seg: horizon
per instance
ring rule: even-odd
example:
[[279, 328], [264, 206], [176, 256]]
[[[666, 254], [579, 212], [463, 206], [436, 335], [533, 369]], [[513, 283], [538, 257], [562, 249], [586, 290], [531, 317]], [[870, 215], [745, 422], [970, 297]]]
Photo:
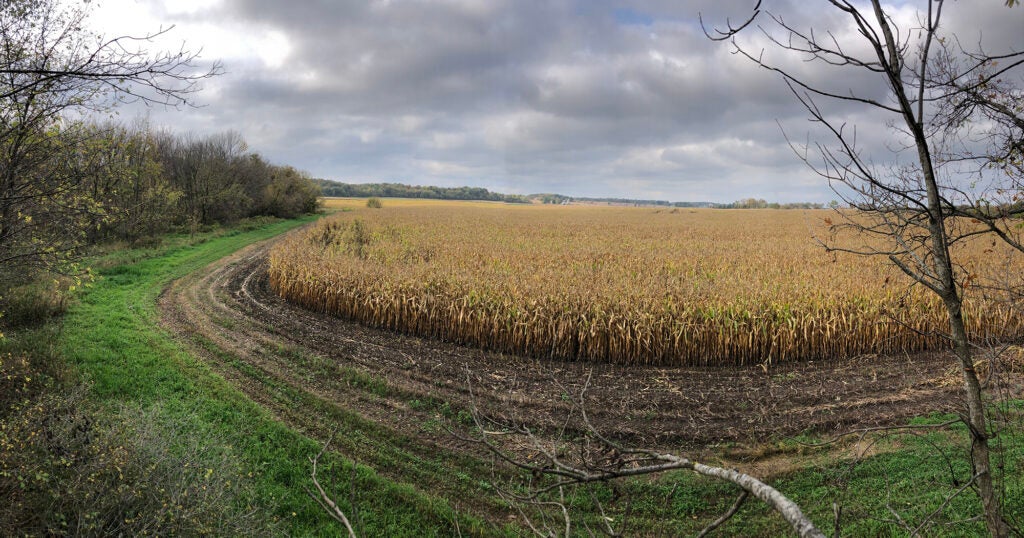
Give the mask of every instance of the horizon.
[[[708, 204], [717, 206], [734, 204], [740, 202], [751, 200], [763, 202], [770, 204], [792, 205], [799, 204], [819, 204], [826, 206], [835, 199], [821, 201], [817, 200], [800, 200], [788, 202], [752, 197], [744, 197], [726, 202], [720, 202], [705, 200], [678, 200], [592, 195], [577, 195], [558, 192], [537, 192], [522, 194], [497, 191], [474, 185], [460, 185], [446, 186], [427, 184], [406, 183], [401, 181], [383, 181], [349, 182], [341, 180], [313, 177], [314, 180], [335, 183], [341, 185], [397, 185], [418, 188], [440, 188], [444, 189], [477, 188], [482, 188], [493, 194], [508, 196], [521, 196], [526, 198], [549, 195], [562, 197], [572, 200], [597, 201], [609, 201], [613, 200], [627, 202], [669, 204]], [[324, 195], [328, 198], [336, 197]]]

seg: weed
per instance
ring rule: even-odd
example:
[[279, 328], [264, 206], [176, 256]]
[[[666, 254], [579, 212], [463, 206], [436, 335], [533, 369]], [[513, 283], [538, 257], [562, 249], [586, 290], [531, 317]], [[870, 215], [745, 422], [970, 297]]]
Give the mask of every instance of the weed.
[[65, 277], [38, 277], [31, 282], [4, 290], [4, 295], [0, 299], [0, 322], [7, 330], [39, 325], [52, 318], [59, 316], [65, 312], [68, 306], [68, 289], [74, 285], [72, 279]]

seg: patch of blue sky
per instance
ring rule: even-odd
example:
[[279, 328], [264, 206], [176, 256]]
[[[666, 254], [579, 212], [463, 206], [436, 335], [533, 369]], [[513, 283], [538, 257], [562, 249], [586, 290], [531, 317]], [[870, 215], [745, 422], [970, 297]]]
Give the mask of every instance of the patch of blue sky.
[[649, 26], [653, 24], [654, 20], [650, 15], [628, 8], [616, 8], [613, 12], [613, 16], [617, 23], [624, 25], [636, 25]]

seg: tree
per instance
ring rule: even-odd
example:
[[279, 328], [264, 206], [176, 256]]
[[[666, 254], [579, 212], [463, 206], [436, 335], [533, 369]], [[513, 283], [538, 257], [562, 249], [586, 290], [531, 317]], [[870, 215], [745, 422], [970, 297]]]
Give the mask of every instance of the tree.
[[30, 96], [47, 95], [60, 98], [68, 106], [102, 108], [110, 105], [112, 101], [123, 102], [140, 101], [173, 106], [188, 105], [192, 94], [200, 90], [199, 82], [223, 72], [218, 62], [205, 69], [197, 69], [199, 53], [182, 48], [176, 51], [153, 53], [144, 48], [145, 44], [170, 31], [172, 27], [136, 36], [98, 37], [88, 30], [86, 25], [90, 7], [88, 1], [62, 3], [55, 0], [8, 0], [0, 9], [0, 72], [3, 84], [0, 88], [0, 100], [26, 99]]
[[261, 212], [283, 218], [293, 218], [301, 214], [316, 212], [320, 190], [307, 175], [290, 167], [272, 167], [270, 183], [265, 186], [261, 198]]
[[[205, 225], [217, 222], [232, 222], [250, 214], [256, 202], [247, 193], [244, 183], [251, 179], [257, 182], [269, 179], [264, 170], [259, 170], [252, 165], [262, 165], [266, 163], [253, 163], [247, 152], [247, 145], [238, 132], [228, 131], [200, 138], [192, 135], [180, 137], [165, 132], [158, 137], [158, 157], [171, 183], [183, 193], [180, 202], [180, 218], [193, 225]], [[262, 184], [257, 187], [257, 191], [262, 189]]]
[[[759, 66], [780, 75], [816, 125], [823, 128], [827, 142], [793, 146], [800, 157], [828, 182], [839, 197], [856, 211], [837, 211], [840, 221], [831, 225], [832, 237], [823, 243], [830, 250], [887, 258], [915, 282], [933, 292], [945, 307], [950, 324], [943, 332], [960, 368], [966, 405], [963, 419], [970, 429], [973, 474], [990, 534], [1005, 537], [1011, 531], [1002, 511], [997, 480], [993, 473], [990, 454], [994, 431], [987, 414], [982, 381], [975, 366], [978, 346], [964, 326], [964, 303], [987, 275], [958, 263], [957, 250], [980, 236], [992, 237], [1019, 255], [1023, 251], [1021, 237], [1021, 165], [1024, 101], [1020, 77], [1024, 51], [990, 53], [978, 45], [969, 49], [941, 25], [944, 0], [929, 1], [918, 13], [916, 23], [900, 22], [877, 0], [868, 6], [844, 0], [828, 1], [852, 33], [831, 28], [801, 29], [781, 14], [760, 10], [760, 1], [743, 24], [706, 32], [711, 39], [730, 41], [735, 52]], [[846, 124], [840, 114], [831, 114], [824, 103], [831, 107], [861, 106], [887, 118], [893, 152], [888, 166], [880, 166], [873, 160], [884, 156], [867, 152], [854, 127]], [[824, 68], [860, 74], [858, 87], [834, 87], [758, 50], [737, 38], [752, 32], [757, 27], [773, 52], [783, 52]], [[1012, 300], [1019, 295], [1019, 281], [998, 286]], [[857, 243], [837, 234], [844, 230], [856, 231]]]
[[78, 122], [73, 124], [85, 134], [82, 143], [77, 145], [74, 174], [82, 178], [79, 189], [82, 196], [92, 201], [96, 209], [89, 216], [86, 227], [85, 239], [89, 244], [109, 239], [118, 239], [131, 242], [152, 238], [166, 231], [169, 227], [180, 192], [172, 188], [164, 176], [156, 156], [155, 141], [146, 122], [139, 120], [126, 126], [111, 122], [97, 123]]
[[56, 0], [11, 0], [0, 5], [0, 272], [25, 274], [20, 267], [73, 272], [77, 249], [86, 238], [87, 231], [106, 216], [105, 198], [85, 187], [91, 173], [100, 169], [96, 141], [105, 134], [80, 122], [69, 121], [70, 116], [109, 109], [119, 103], [135, 101], [172, 106], [188, 105], [200, 81], [222, 71], [217, 63], [205, 69], [196, 69], [198, 54], [184, 49], [174, 52], [151, 54], [143, 45], [166, 30], [139, 36], [97, 37], [86, 26], [89, 2], [64, 4]]

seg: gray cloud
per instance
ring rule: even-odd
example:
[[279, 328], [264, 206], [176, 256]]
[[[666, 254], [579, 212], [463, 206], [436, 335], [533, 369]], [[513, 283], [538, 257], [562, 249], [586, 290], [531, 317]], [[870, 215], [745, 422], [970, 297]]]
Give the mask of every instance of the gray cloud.
[[[228, 74], [208, 84], [204, 108], [176, 113], [153, 111], [154, 121], [197, 131], [237, 129], [255, 149], [278, 162], [293, 164], [318, 176], [347, 181], [398, 181], [421, 184], [478, 185], [510, 192], [560, 192], [577, 195], [724, 201], [753, 196], [787, 201], [831, 199], [828, 188], [795, 158], [779, 128], [800, 142], [813, 127], [780, 78], [731, 53], [729, 45], [707, 41], [696, 18], [699, 11], [710, 26], [743, 19], [748, 7], [717, 1], [636, 0], [629, 2], [586, 0], [361, 0], [328, 2], [259, 0], [232, 0], [184, 15], [161, 10], [156, 0], [148, 0], [164, 22], [177, 24], [185, 40], [192, 25], [216, 21], [227, 33], [276, 32], [284, 37], [288, 53], [278, 65], [269, 65], [255, 56], [226, 59]], [[987, 45], [1024, 48], [1020, 31], [1024, 10], [1003, 8], [1001, 1], [991, 0], [983, 7], [954, 2], [948, 23], [973, 43], [982, 34]], [[784, 66], [828, 87], [886, 99], [877, 81], [843, 69], [825, 69], [767, 51]], [[803, 3], [766, 2], [765, 7], [785, 16], [794, 26], [849, 32], [843, 18]], [[868, 150], [887, 153], [883, 119], [851, 103], [828, 104], [835, 115], [861, 124], [861, 140]], [[742, 42], [758, 51], [766, 39], [753, 32]]]

